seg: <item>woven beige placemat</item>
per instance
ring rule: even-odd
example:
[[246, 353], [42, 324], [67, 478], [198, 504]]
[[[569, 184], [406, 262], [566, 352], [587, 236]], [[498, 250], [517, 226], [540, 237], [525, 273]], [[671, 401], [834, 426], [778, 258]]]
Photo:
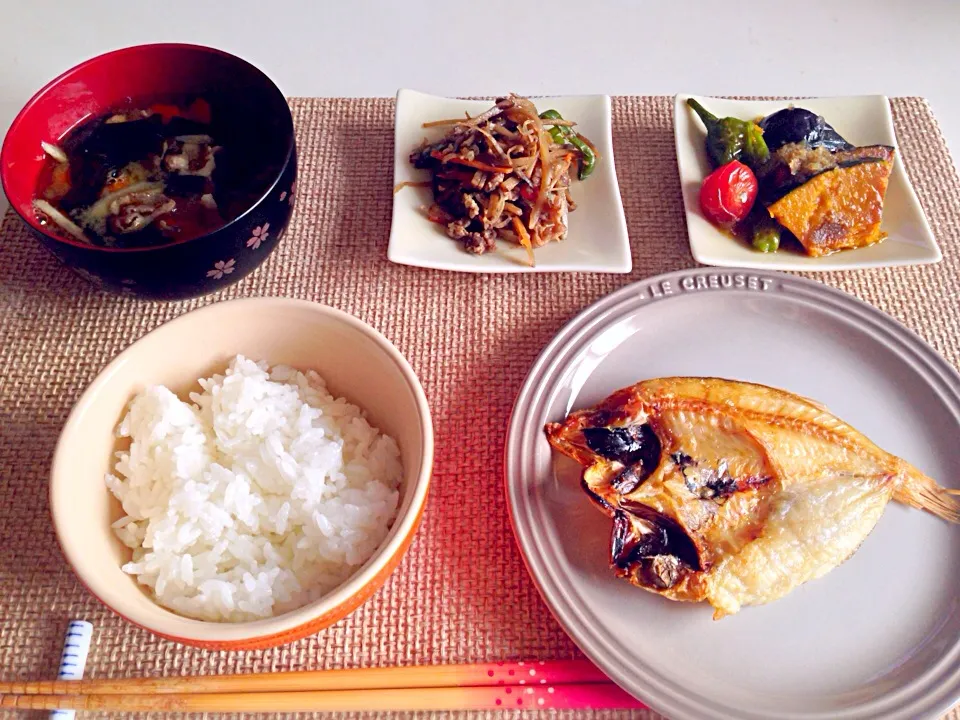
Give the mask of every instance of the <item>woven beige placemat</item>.
[[[222, 294], [190, 302], [156, 304], [102, 294], [58, 264], [29, 237], [16, 219], [8, 215], [0, 231], [0, 675], [5, 679], [42, 679], [54, 676], [64, 629], [70, 618], [86, 618], [96, 625], [87, 676], [147, 676], [576, 657], [578, 650], [545, 608], [526, 572], [510, 530], [501, 482], [501, 443], [511, 405], [533, 360], [547, 341], [582, 307], [632, 280], [694, 265], [688, 250], [673, 144], [671, 98], [616, 98], [613, 116], [616, 164], [634, 255], [633, 275], [467, 275], [391, 265], [385, 257], [391, 210], [393, 101], [388, 99], [293, 99], [301, 166], [296, 210], [291, 227], [276, 252], [257, 272]], [[106, 611], [76, 580], [59, 553], [48, 516], [46, 488], [48, 466], [59, 429], [82, 390], [119, 350], [160, 324], [197, 306], [230, 297], [268, 295], [297, 297], [327, 303], [354, 314], [380, 329], [407, 356], [422, 380], [434, 412], [438, 456], [425, 520], [405, 560], [383, 589], [353, 615], [324, 632], [286, 647], [254, 652], [207, 652], [156, 639]], [[933, 114], [924, 100], [906, 97], [892, 101], [900, 152], [945, 257], [938, 266], [815, 275], [818, 279], [855, 294], [914, 329], [955, 366], [960, 359], [960, 183]], [[654, 719], [653, 713], [637, 712], [618, 715]]]

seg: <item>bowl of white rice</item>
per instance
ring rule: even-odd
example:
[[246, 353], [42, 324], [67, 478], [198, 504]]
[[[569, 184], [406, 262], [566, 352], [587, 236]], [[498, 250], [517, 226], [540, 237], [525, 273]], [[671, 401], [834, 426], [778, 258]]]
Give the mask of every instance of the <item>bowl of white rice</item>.
[[79, 578], [96, 597], [124, 618], [165, 638], [210, 649], [248, 649], [275, 646], [312, 634], [342, 619], [373, 594], [397, 566], [413, 538], [425, 504], [433, 460], [433, 428], [425, 394], [409, 363], [383, 335], [349, 314], [315, 303], [279, 297], [224, 301], [188, 313], [147, 334], [116, 357], [83, 393], [65, 424], [53, 459], [50, 493], [52, 517], [64, 555]]

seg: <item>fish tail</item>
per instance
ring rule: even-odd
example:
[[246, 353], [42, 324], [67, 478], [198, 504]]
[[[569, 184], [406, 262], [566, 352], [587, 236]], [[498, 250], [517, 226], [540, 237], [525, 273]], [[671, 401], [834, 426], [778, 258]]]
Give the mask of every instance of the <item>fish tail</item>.
[[903, 480], [898, 486], [894, 493], [893, 498], [899, 502], [928, 512], [936, 516], [953, 523], [960, 523], [960, 490], [944, 488], [940, 486], [931, 478], [910, 466], [903, 475]]

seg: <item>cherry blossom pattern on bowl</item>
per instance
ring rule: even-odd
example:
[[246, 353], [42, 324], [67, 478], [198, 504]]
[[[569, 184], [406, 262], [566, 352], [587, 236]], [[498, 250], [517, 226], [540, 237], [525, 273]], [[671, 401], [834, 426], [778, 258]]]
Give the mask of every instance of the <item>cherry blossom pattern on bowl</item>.
[[217, 261], [212, 269], [207, 272], [207, 277], [219, 280], [225, 276], [233, 273], [235, 268], [235, 259], [232, 258], [225, 261]]
[[268, 239], [270, 224], [265, 222], [263, 225], [255, 227], [252, 231], [251, 237], [247, 240], [246, 245], [249, 248], [256, 250]]
[[297, 184], [295, 180], [291, 185], [288, 191], [286, 190], [281, 192], [279, 199], [282, 202], [286, 200], [293, 207]]

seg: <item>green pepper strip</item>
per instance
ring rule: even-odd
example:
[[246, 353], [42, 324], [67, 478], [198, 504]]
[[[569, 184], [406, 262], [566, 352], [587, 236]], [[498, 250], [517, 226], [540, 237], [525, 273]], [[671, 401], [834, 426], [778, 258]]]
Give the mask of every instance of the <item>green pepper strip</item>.
[[[569, 143], [578, 149], [581, 155], [581, 161], [578, 176], [582, 181], [593, 172], [596, 164], [596, 152], [569, 126], [562, 126], [554, 125], [548, 131], [554, 141], [561, 145]], [[546, 120], [564, 120], [558, 112], [552, 108], [541, 113], [540, 118]]]

